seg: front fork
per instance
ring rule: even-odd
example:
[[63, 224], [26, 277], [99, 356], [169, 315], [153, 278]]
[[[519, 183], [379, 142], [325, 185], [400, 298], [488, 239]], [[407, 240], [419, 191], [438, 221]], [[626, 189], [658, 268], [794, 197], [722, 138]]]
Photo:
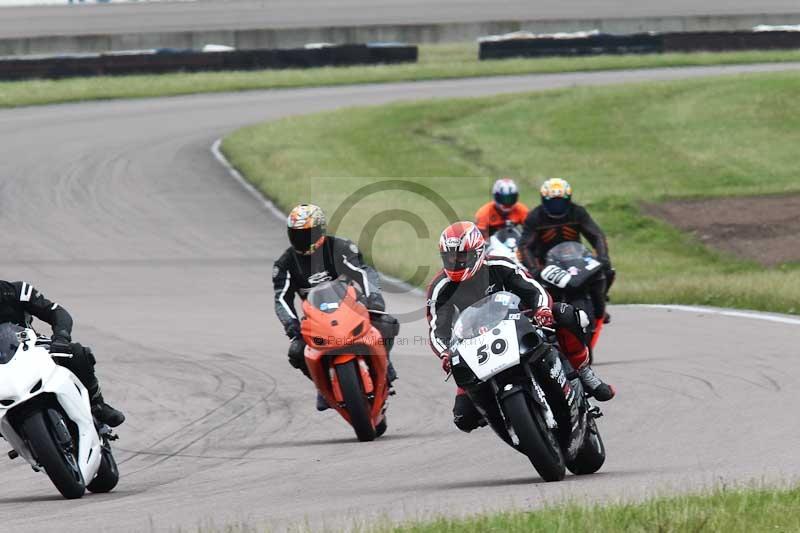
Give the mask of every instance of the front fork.
[[529, 402], [535, 404], [542, 416], [548, 429], [553, 430], [558, 427], [554, 414], [548, 402], [544, 391], [539, 384], [533, 373], [529, 364], [525, 362], [520, 365], [527, 379], [520, 384], [518, 378], [515, 382], [501, 383], [495, 378], [489, 380], [497, 410], [503, 422], [504, 428], [509, 438], [507, 442], [516, 448], [519, 444], [519, 439], [512, 425], [508, 420], [502, 408], [502, 400], [514, 394], [523, 394], [528, 398]]

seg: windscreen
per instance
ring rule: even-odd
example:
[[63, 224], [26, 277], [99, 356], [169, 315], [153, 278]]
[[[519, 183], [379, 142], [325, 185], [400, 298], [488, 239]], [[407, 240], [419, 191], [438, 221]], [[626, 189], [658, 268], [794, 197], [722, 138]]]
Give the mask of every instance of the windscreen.
[[[349, 285], [345, 280], [338, 279], [331, 281], [325, 282], [317, 286], [308, 293], [307, 301], [313, 306], [321, 311], [328, 313], [332, 313], [338, 309], [346, 295]], [[355, 287], [357, 299], [361, 300], [361, 292], [356, 285]]]
[[453, 328], [453, 341], [475, 338], [482, 335], [505, 319], [510, 309], [519, 309], [520, 298], [512, 293], [506, 292], [499, 292], [485, 297], [469, 307], [460, 315]]
[[564, 242], [556, 246], [549, 250], [546, 256], [546, 264], [560, 264], [578, 260], [586, 256], [591, 256], [591, 254], [587, 248], [581, 243], [576, 241], [571, 241], [567, 242]]
[[4, 323], [0, 325], [0, 364], [6, 364], [12, 360], [20, 344], [20, 333], [24, 331], [24, 328], [12, 323]]
[[520, 232], [515, 228], [512, 227], [508, 228], [504, 228], [496, 232], [493, 236], [495, 238], [501, 243], [508, 248], [513, 250], [516, 249], [521, 236]]

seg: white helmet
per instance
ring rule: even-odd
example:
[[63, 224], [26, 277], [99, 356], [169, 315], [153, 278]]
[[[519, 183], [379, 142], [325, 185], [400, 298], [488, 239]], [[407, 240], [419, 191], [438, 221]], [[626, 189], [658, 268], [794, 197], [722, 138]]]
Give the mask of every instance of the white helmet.
[[509, 213], [518, 200], [519, 194], [518, 187], [512, 179], [506, 178], [495, 180], [492, 190], [496, 208], [502, 213]]

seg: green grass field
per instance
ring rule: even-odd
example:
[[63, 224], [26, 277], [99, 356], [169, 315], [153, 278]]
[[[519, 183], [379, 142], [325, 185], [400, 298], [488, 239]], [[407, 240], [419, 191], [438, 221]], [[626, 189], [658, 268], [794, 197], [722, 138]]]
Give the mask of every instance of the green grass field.
[[[800, 488], [751, 488], [719, 489], [703, 493], [652, 498], [645, 501], [632, 503], [560, 504], [529, 511], [521, 510], [479, 514], [464, 518], [444, 518], [422, 519], [396, 525], [388, 523], [355, 523], [349, 528], [325, 528], [321, 531], [350, 531], [364, 533], [768, 533], [792, 533], [800, 531]], [[250, 523], [237, 523], [222, 528], [210, 526], [197, 529], [197, 533], [262, 533], [270, 530]], [[289, 530], [298, 532], [320, 531], [309, 526], [300, 524]]]
[[[332, 217], [351, 193], [383, 179], [398, 178], [441, 194], [459, 217], [470, 219], [479, 205], [488, 200], [491, 182], [497, 175], [517, 176], [523, 188], [522, 200], [536, 203], [538, 186], [544, 176], [567, 176], [575, 187], [575, 200], [587, 206], [609, 235], [613, 261], [620, 275], [612, 296], [617, 303], [643, 302], [701, 304], [800, 313], [800, 265], [794, 264], [771, 269], [711, 251], [675, 229], [641, 214], [640, 204], [671, 199], [800, 192], [797, 161], [800, 132], [800, 73], [780, 73], [601, 88], [581, 88], [488, 98], [432, 101], [367, 109], [352, 109], [282, 120], [240, 130], [225, 140], [222, 148], [235, 166], [283, 208], [304, 200], [319, 203]], [[430, 192], [375, 191], [348, 210], [337, 230], [358, 241], [379, 269], [420, 284], [437, 264], [436, 238], [447, 219]], [[375, 236], [362, 229], [383, 223]], [[411, 230], [414, 216], [421, 231]]]
[[790, 490], [720, 490], [707, 495], [691, 495], [655, 499], [642, 503], [583, 506], [579, 505], [556, 506], [537, 511], [490, 514], [464, 519], [443, 519], [400, 526], [374, 529], [375, 533], [527, 533], [531, 532], [554, 533], [606, 533], [629, 532], [680, 533], [723, 532], [727, 533], [790, 532], [800, 531], [800, 489], [795, 488]]
[[421, 45], [419, 63], [401, 65], [253, 71], [81, 78], [58, 80], [41, 80], [14, 82], [0, 82], [0, 108], [91, 100], [169, 96], [189, 94], [297, 87], [354, 84], [535, 73], [725, 64], [800, 61], [800, 51], [763, 51], [622, 56], [603, 56], [576, 58], [514, 59], [498, 61], [477, 61], [477, 44]]

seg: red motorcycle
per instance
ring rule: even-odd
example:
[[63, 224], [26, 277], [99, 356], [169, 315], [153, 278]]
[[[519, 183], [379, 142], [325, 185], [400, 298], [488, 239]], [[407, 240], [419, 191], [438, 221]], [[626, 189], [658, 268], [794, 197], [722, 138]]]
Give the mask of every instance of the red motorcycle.
[[320, 284], [310, 291], [303, 305], [304, 317], [301, 323], [301, 333], [306, 343], [305, 360], [312, 378], [318, 390], [327, 401], [353, 428], [359, 441], [370, 441], [386, 432], [386, 400], [389, 394], [389, 383], [387, 378], [388, 360], [384, 342], [378, 330], [372, 326], [363, 295], [358, 287], [343, 280], [335, 280]]

